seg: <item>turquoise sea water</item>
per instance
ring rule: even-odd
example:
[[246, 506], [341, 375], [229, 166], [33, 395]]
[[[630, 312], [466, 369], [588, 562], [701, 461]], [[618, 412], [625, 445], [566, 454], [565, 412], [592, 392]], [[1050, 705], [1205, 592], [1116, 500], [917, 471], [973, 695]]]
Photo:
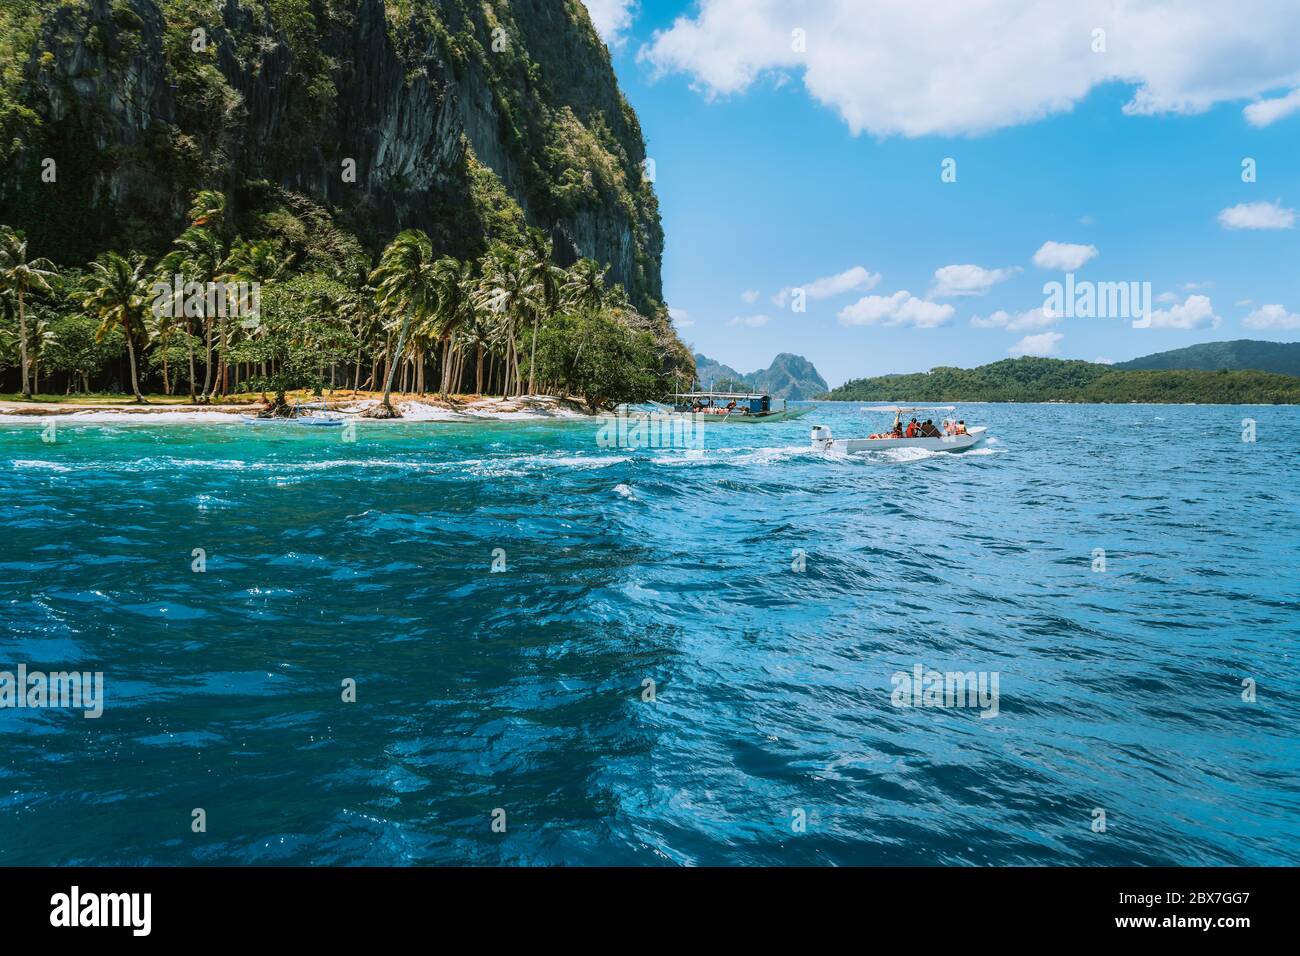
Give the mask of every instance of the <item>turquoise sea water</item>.
[[[991, 442], [970, 454], [880, 453], [846, 461], [810, 452], [808, 426], [824, 422], [845, 438], [880, 427], [852, 405], [825, 405], [797, 423], [712, 426], [703, 451], [598, 448], [592, 422], [362, 424], [351, 444], [335, 430], [231, 425], [63, 424], [48, 444], [38, 423], [0, 420], [0, 668], [103, 671], [106, 703], [97, 721], [67, 709], [0, 709], [0, 864], [557, 864], [1300, 864], [1300, 683], [1297, 679], [1300, 409], [1273, 407], [963, 405], [966, 420], [990, 425]], [[917, 667], [998, 675], [998, 709], [895, 707], [894, 675]], [[1242, 442], [1242, 419], [1257, 420], [1257, 442]], [[191, 832], [193, 809], [206, 811], [206, 833]], [[356, 680], [356, 703], [341, 700], [344, 680]]]

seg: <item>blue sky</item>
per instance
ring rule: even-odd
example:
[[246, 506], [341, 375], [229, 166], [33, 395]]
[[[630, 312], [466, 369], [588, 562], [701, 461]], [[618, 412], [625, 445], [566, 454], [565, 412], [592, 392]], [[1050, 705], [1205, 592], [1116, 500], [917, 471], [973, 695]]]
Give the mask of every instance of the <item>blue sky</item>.
[[[622, 87], [640, 117], [655, 171], [666, 237], [663, 283], [682, 335], [698, 351], [745, 371], [765, 366], [782, 350], [809, 357], [832, 385], [862, 375], [976, 365], [1021, 353], [1116, 361], [1200, 342], [1239, 338], [1300, 340], [1300, 294], [1294, 207], [1300, 206], [1300, 93], [1300, 12], [1261, 0], [1244, 35], [1232, 34], [1233, 23], [1179, 22], [1188, 8], [1172, 7], [1152, 21], [1125, 20], [1100, 0], [1075, 23], [1053, 18], [1026, 23], [1017, 0], [1006, 0], [1006, 23], [992, 0], [977, 23], [949, 22], [936, 11], [957, 0], [931, 0], [927, 16], [908, 23], [902, 5], [862, 0], [639, 0], [588, 0], [594, 19], [607, 37]], [[1134, 328], [1128, 319], [1043, 316], [1044, 286], [1079, 260], [1075, 280], [1150, 282], [1157, 312], [1151, 328]], [[775, 296], [793, 287], [806, 290], [806, 312], [798, 313]], [[1093, 23], [1107, 24], [1106, 49], [1097, 51]], [[792, 53], [792, 29], [804, 29], [806, 50]], [[956, 182], [941, 179], [944, 159], [956, 160]], [[1256, 182], [1242, 182], [1245, 158], [1254, 159]], [[882, 7], [893, 7], [888, 27], [878, 26]]]

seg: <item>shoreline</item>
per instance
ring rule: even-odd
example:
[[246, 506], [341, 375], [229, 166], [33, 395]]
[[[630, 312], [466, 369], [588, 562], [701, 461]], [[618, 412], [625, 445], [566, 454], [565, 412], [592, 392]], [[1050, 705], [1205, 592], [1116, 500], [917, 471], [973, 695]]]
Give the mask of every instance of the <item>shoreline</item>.
[[[416, 397], [395, 395], [392, 404], [402, 412], [402, 418], [376, 419], [363, 416], [364, 412], [380, 403], [379, 398], [364, 396], [339, 399], [330, 402], [330, 411], [340, 413], [349, 421], [384, 424], [411, 422], [533, 421], [590, 419], [596, 417], [572, 399], [541, 395], [511, 397], [451, 396], [446, 399], [430, 396]], [[213, 404], [167, 403], [141, 405], [133, 402], [51, 402], [0, 400], [0, 420], [41, 421], [56, 417], [74, 423], [207, 424], [244, 424], [243, 416], [256, 416], [260, 406], [257, 402]], [[309, 395], [301, 401], [313, 401]]]

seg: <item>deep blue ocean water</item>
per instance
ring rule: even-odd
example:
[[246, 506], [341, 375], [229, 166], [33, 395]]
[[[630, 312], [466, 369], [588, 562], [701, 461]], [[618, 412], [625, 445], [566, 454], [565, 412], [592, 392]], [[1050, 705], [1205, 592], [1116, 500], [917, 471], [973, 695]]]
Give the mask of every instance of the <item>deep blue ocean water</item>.
[[[0, 669], [102, 670], [106, 689], [99, 720], [68, 709], [0, 709], [0, 864], [1300, 864], [1300, 609], [1300, 409], [1277, 407], [963, 405], [966, 420], [991, 426], [988, 446], [963, 455], [898, 452], [838, 460], [808, 450], [808, 427], [818, 421], [851, 438], [883, 424], [850, 405], [824, 405], [800, 422], [710, 427], [703, 451], [599, 448], [593, 422], [361, 424], [353, 443], [334, 430], [231, 425], [61, 424], [48, 444], [38, 423], [0, 420]], [[895, 707], [893, 675], [915, 668], [999, 675], [997, 716], [970, 707]], [[1256, 419], [1256, 442], [1242, 441], [1242, 419]], [[193, 809], [206, 811], [206, 833], [192, 832]], [[344, 679], [356, 680], [356, 703], [342, 701]]]

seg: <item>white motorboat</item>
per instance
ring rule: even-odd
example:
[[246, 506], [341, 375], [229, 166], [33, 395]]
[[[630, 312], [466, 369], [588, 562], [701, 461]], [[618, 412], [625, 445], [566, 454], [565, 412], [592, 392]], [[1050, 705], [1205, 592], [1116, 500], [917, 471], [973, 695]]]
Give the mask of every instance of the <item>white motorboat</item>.
[[984, 440], [987, 430], [982, 426], [968, 428], [962, 423], [945, 421], [942, 426], [935, 426], [936, 435], [908, 434], [908, 428], [902, 424], [902, 414], [914, 415], [955, 411], [955, 406], [876, 406], [863, 408], [864, 412], [890, 413], [895, 415], [894, 427], [889, 430], [863, 438], [836, 439], [828, 426], [814, 426], [811, 435], [812, 446], [820, 450], [853, 453], [899, 448], [917, 448], [936, 451], [960, 452], [976, 446]]

